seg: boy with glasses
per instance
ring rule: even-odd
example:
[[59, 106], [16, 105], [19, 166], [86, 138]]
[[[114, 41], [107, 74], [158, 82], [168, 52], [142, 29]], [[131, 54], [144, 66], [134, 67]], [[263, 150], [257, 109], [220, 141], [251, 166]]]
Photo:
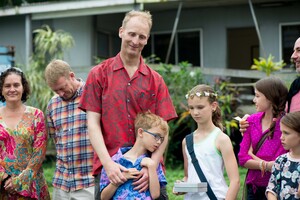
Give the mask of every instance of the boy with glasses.
[[[115, 184], [109, 181], [109, 179], [104, 168], [101, 170], [100, 184], [101, 198], [102, 200], [109, 199], [157, 199], [160, 195], [160, 186], [166, 186], [167, 182], [163, 172], [161, 164], [159, 164], [157, 168], [154, 160], [150, 158], [152, 153], [157, 150], [164, 140], [164, 139], [168, 134], [169, 128], [167, 122], [159, 116], [147, 111], [148, 112], [139, 113], [135, 120], [135, 125], [136, 141], [132, 147], [121, 147], [116, 154], [111, 157], [118, 164], [129, 169], [121, 173], [126, 177], [127, 181], [122, 184]], [[132, 184], [133, 180], [138, 177], [140, 170], [144, 167], [148, 168], [149, 182], [149, 189], [144, 192], [141, 192], [133, 189], [134, 187]]]

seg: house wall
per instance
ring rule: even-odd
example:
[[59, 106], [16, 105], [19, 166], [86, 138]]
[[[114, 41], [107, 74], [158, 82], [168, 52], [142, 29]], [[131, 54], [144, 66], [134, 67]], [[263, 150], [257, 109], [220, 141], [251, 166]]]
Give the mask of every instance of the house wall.
[[15, 46], [15, 52], [16, 52], [15, 56], [16, 64], [25, 63], [26, 63], [25, 56], [25, 16], [11, 16], [9, 17], [0, 17], [0, 45], [4, 45], [5, 46], [10, 45]]
[[[75, 41], [75, 46], [71, 50], [66, 52], [64, 59], [70, 64], [76, 73], [78, 77], [83, 77], [85, 80], [87, 75], [88, 70], [94, 65], [93, 55], [94, 57], [94, 46], [93, 39], [94, 41], [93, 29], [93, 16], [86, 16], [84, 17], [74, 17], [57, 19], [49, 20], [44, 20], [32, 21], [32, 30], [39, 28], [44, 24], [48, 24], [56, 30], [61, 29], [67, 32], [71, 33]], [[25, 65], [26, 62], [25, 57], [25, 17], [23, 14], [22, 16], [0, 17], [0, 45], [11, 45], [15, 46], [15, 59], [17, 65]]]
[[[204, 67], [210, 67], [227, 68], [227, 29], [230, 28], [254, 27], [254, 25], [249, 6], [247, 5], [234, 6], [198, 8], [182, 10], [178, 26], [179, 30], [188, 29], [197, 29], [201, 28], [203, 31], [203, 61]], [[119, 27], [124, 16], [124, 12], [115, 14], [109, 14], [97, 16], [87, 16], [63, 18], [59, 18], [44, 21], [38, 20], [32, 22], [32, 29], [39, 28], [44, 22], [48, 22], [56, 29], [61, 29], [71, 33], [75, 41], [75, 47], [66, 53], [65, 60], [69, 62], [77, 74], [85, 79], [89, 70], [94, 64], [93, 56], [96, 56], [96, 30], [117, 33]], [[266, 8], [254, 6], [255, 11], [260, 29], [264, 48], [266, 55], [270, 53], [280, 59], [279, 50], [279, 24], [283, 23], [300, 22], [299, 14], [300, 2], [294, 2], [292, 6]], [[15, 16], [11, 17], [0, 17], [0, 45], [12, 45], [16, 46], [16, 63], [25, 63], [25, 16]], [[177, 9], [167, 11], [151, 12], [153, 15], [153, 32], [162, 31], [172, 31]], [[144, 8], [147, 10], [147, 3]], [[239, 52], [243, 53], [242, 48]], [[262, 52], [260, 56], [264, 56]]]
[[94, 32], [93, 23], [93, 16], [86, 16], [82, 17], [77, 17], [59, 18], [51, 20], [44, 20], [34, 21], [33, 26], [33, 30], [40, 27], [44, 24], [48, 24], [56, 30], [60, 29], [70, 33], [74, 39], [76, 45], [68, 51], [65, 52], [64, 60], [67, 61], [75, 72], [77, 76], [86, 79], [87, 73], [91, 68], [94, 64], [93, 56], [94, 56], [94, 38], [93, 30]]
[[84, 17], [75, 17], [57, 20], [54, 20], [53, 26], [71, 33], [75, 41], [75, 46], [70, 51], [65, 54], [65, 60], [69, 62], [69, 63], [74, 69], [78, 77], [83, 77], [81, 78], [86, 79], [87, 73], [91, 68], [94, 64], [93, 58], [95, 55], [94, 46], [94, 42], [95, 38], [93, 32], [94, 32], [93, 23], [93, 16], [88, 16]]
[[[226, 30], [230, 28], [255, 27], [250, 10], [249, 5], [244, 5], [242, 6], [235, 6], [199, 8], [196, 9], [182, 10], [177, 30], [178, 29], [203, 28], [203, 62], [205, 67], [210, 67], [227, 68], [227, 35]], [[263, 43], [265, 54], [267, 55], [271, 53], [276, 58], [282, 58], [279, 54], [279, 44], [280, 40], [279, 31], [279, 23], [296, 22], [300, 22], [299, 14], [298, 14], [300, 7], [300, 2], [298, 3], [294, 3], [294, 6], [277, 7], [267, 8], [258, 7], [254, 6], [254, 8], [259, 26]], [[167, 31], [172, 31], [177, 10], [172, 10], [174, 11], [152, 13], [153, 15], [154, 23], [152, 31], [162, 30]], [[260, 51], [261, 56], [264, 56], [262, 51]], [[241, 48], [241, 53], [244, 53]]]

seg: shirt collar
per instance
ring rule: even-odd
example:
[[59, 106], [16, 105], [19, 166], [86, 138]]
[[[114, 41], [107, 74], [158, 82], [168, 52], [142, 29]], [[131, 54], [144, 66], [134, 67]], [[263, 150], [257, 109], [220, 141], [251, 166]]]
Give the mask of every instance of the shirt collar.
[[141, 168], [140, 163], [142, 159], [149, 156], [150, 155], [144, 154], [138, 157], [136, 161], [134, 162], [136, 163], [132, 163], [124, 157], [124, 154], [132, 148], [133, 147], [121, 147], [115, 155], [113, 155], [112, 159], [115, 161], [119, 160], [119, 164], [126, 166], [137, 167], [137, 169]]
[[[120, 54], [119, 52], [115, 58], [113, 68], [114, 72], [115, 71], [122, 69], [125, 69], [123, 63], [123, 62], [120, 56]], [[140, 58], [140, 64], [138, 70], [138, 71], [144, 75], [148, 75], [149, 73], [148, 68], [147, 70], [147, 66], [144, 62], [144, 60], [141, 55]]]
[[85, 86], [85, 82], [84, 81], [83, 82], [81, 78], [77, 78], [78, 81], [80, 82], [81, 86], [77, 89], [75, 93], [68, 101], [73, 101], [78, 97], [82, 95], [84, 86]]

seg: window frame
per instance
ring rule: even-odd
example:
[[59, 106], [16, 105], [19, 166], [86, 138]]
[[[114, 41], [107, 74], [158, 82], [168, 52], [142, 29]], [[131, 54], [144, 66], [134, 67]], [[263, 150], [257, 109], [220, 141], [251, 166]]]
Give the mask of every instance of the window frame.
[[[300, 21], [296, 22], [293, 22], [279, 23], [279, 56], [280, 60], [284, 60], [283, 55], [284, 51], [283, 50], [283, 33], [282, 31], [283, 27], [288, 26], [299, 26], [300, 28]], [[293, 67], [293, 63], [287, 63], [291, 65], [288, 67]], [[293, 50], [294, 45], [291, 50], [292, 53]]]
[[[174, 39], [174, 44], [175, 52], [174, 50], [175, 56], [175, 62], [176, 66], [179, 62], [178, 63], [179, 58], [178, 51], [179, 53], [178, 46], [178, 33], [199, 32], [199, 61], [200, 65], [199, 67], [203, 66], [204, 61], [203, 50], [203, 29], [201, 28], [193, 28], [191, 29], [181, 29], [177, 30]], [[170, 30], [168, 31], [157, 31], [151, 32], [150, 37], [152, 37], [151, 44], [151, 54], [154, 54], [155, 44], [155, 35], [162, 34], [172, 34], [172, 31]], [[163, 59], [165, 58], [160, 58]]]

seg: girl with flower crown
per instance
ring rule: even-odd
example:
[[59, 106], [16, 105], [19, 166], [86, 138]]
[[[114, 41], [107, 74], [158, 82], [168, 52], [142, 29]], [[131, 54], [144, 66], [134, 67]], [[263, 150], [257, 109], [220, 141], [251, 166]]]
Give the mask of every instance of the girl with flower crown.
[[[220, 109], [217, 102], [217, 95], [209, 85], [198, 85], [189, 91], [186, 97], [190, 114], [197, 124], [197, 129], [192, 133], [189, 136], [193, 138], [193, 147], [195, 155], [207, 181], [215, 197], [218, 199], [234, 200], [237, 196], [239, 188], [239, 175], [237, 162], [233, 150], [231, 140], [227, 135], [223, 133], [223, 129]], [[183, 181], [189, 183], [200, 183], [201, 181], [193, 164], [187, 146], [187, 137], [182, 142], [182, 147], [184, 162], [184, 176]], [[205, 192], [198, 192], [190, 193], [191, 192], [185, 194], [184, 200], [210, 200], [210, 195]], [[229, 188], [224, 177], [224, 165], [230, 182]], [[176, 194], [183, 194], [181, 193], [173, 192]]]
[[265, 193], [271, 173], [270, 172], [276, 158], [280, 155], [286, 152], [286, 151], [281, 144], [280, 138], [281, 134], [280, 127], [280, 120], [284, 114], [285, 107], [288, 90], [284, 83], [279, 78], [273, 77], [268, 77], [257, 81], [254, 88], [255, 90], [255, 96], [253, 100], [256, 107], [257, 113], [250, 115], [247, 119], [249, 126], [244, 134], [242, 142], [240, 144], [240, 151], [238, 155], [240, 165], [249, 169], [246, 177], [244, 193], [248, 197], [244, 199], [252, 200], [257, 199], [262, 200], [266, 199]]

